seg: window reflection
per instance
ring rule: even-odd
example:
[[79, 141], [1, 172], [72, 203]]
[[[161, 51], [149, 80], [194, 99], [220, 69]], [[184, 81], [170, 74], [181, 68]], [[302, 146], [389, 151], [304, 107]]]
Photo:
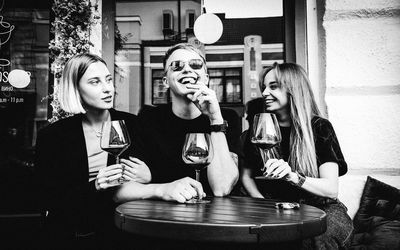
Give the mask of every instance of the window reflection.
[[0, 0], [0, 182], [1, 212], [18, 213], [26, 213], [39, 211], [36, 190], [37, 185], [33, 179], [35, 171], [34, 159], [36, 136], [37, 131], [47, 123], [48, 113], [48, 102], [47, 98], [49, 91], [49, 52], [50, 10], [48, 1], [18, 1]]
[[219, 102], [222, 104], [242, 104], [242, 79], [241, 74], [242, 68], [228, 68], [226, 69], [209, 69], [210, 84], [209, 87], [215, 91]]
[[[162, 84], [161, 79], [157, 72], [162, 72], [162, 60], [166, 50], [174, 44], [181, 42], [188, 42], [193, 44], [203, 51], [206, 57], [210, 78], [209, 86], [214, 90], [222, 107], [232, 108], [242, 115], [245, 103], [262, 95], [258, 89], [258, 75], [262, 68], [271, 65], [274, 61], [282, 62], [284, 58], [284, 24], [282, 0], [253, 0], [249, 2], [232, 0], [206, 1], [194, 0], [160, 1], [121, 0], [116, 2], [116, 19], [118, 27], [122, 35], [131, 33], [132, 37], [127, 40], [120, 53], [130, 56], [116, 58], [116, 63], [127, 65], [125, 73], [129, 80], [123, 79], [115, 84], [123, 86], [129, 86], [131, 95], [124, 100], [117, 100], [120, 109], [136, 113], [142, 105], [157, 105], [169, 102], [169, 94]], [[196, 18], [201, 15], [202, 7], [200, 2], [204, 2], [207, 12], [216, 14], [222, 21], [224, 30], [222, 36], [216, 43], [208, 45], [202, 44], [194, 36], [192, 27]]]
[[153, 70], [152, 76], [153, 88], [153, 97], [152, 104], [156, 105], [159, 104], [164, 104], [168, 103], [169, 97], [169, 92], [168, 90], [163, 83], [162, 79], [164, 75], [164, 71], [162, 70]]

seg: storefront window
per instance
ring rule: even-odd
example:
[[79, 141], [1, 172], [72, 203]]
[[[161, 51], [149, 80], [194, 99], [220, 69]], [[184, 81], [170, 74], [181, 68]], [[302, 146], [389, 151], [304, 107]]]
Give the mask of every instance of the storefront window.
[[37, 198], [31, 195], [32, 174], [34, 167], [34, 148], [38, 129], [47, 124], [48, 114], [48, 102], [47, 97], [49, 93], [49, 45], [50, 9], [48, 1], [16, 1], [0, 0], [0, 162], [1, 190], [8, 190], [7, 194], [1, 193], [2, 203], [12, 206], [18, 206], [19, 202], [13, 199], [21, 198], [19, 192], [23, 193], [26, 204], [25, 209], [29, 209], [34, 202], [30, 203], [31, 199]]

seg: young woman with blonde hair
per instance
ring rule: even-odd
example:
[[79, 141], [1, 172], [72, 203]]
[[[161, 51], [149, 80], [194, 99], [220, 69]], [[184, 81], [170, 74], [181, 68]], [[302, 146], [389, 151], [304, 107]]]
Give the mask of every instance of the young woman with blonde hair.
[[[36, 143], [36, 159], [35, 164], [38, 176], [38, 183], [40, 187], [42, 209], [47, 213], [45, 229], [47, 234], [45, 240], [48, 248], [84, 249], [91, 248], [116, 248], [119, 241], [113, 238], [115, 225], [113, 221], [114, 209], [116, 205], [113, 200], [115, 195], [123, 188], [132, 182], [141, 184], [151, 182], [151, 173], [145, 162], [132, 156], [140, 157], [140, 140], [138, 136], [140, 127], [136, 116], [113, 109], [115, 92], [113, 78], [102, 58], [92, 54], [80, 54], [72, 57], [65, 65], [59, 87], [59, 101], [63, 110], [74, 115], [51, 124], [39, 131]], [[115, 159], [100, 148], [100, 143], [102, 123], [109, 120], [125, 120], [133, 144], [121, 155], [121, 164], [115, 164]], [[129, 182], [117, 187], [114, 181], [122, 177]]]
[[[252, 197], [265, 198], [269, 197], [286, 201], [300, 202], [318, 207], [324, 210], [328, 216], [328, 229], [323, 235], [316, 237], [311, 241], [304, 241], [303, 247], [308, 246], [317, 249], [332, 249], [344, 247], [349, 243], [351, 234], [353, 228], [351, 220], [346, 212], [347, 208], [337, 199], [338, 191], [338, 177], [347, 172], [347, 166], [342, 153], [334, 130], [330, 122], [322, 117], [314, 98], [307, 74], [301, 66], [291, 63], [285, 63], [279, 64], [275, 63], [272, 67], [267, 68], [262, 72], [260, 80], [260, 87], [264, 101], [266, 112], [270, 112], [275, 114], [279, 123], [282, 139], [279, 148], [281, 159], [268, 159], [264, 167], [259, 151], [250, 141], [250, 134], [245, 140], [243, 148], [244, 156], [244, 166], [241, 172], [241, 181], [246, 190]], [[273, 179], [271, 180], [256, 180], [252, 177], [262, 175]], [[265, 170], [261, 172], [263, 166]]]

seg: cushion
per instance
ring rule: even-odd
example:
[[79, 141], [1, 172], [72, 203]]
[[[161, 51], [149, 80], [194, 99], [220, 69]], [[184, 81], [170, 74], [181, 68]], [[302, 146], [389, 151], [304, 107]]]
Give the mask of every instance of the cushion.
[[400, 190], [394, 187], [379, 181], [369, 176], [368, 177], [361, 198], [359, 210], [357, 212], [354, 219], [354, 229], [355, 227], [354, 237], [352, 243], [352, 249], [400, 249]]
[[341, 202], [345, 204], [347, 208], [347, 212], [351, 219], [354, 219], [355, 215], [358, 211], [364, 186], [366, 182], [367, 176], [363, 175], [352, 175], [346, 174], [346, 175], [339, 177], [339, 192], [338, 197]]

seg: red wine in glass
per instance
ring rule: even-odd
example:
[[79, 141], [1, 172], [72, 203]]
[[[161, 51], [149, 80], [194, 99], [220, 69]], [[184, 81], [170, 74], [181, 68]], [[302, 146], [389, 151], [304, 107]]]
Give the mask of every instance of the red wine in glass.
[[[263, 172], [265, 172], [265, 165], [268, 159], [276, 158], [280, 158], [279, 155], [274, 147], [278, 145], [281, 141], [281, 135], [278, 120], [277, 122], [276, 116], [272, 113], [260, 113], [255, 115], [252, 129], [252, 133], [251, 142], [259, 148], [261, 156], [263, 160], [263, 166], [261, 170]], [[264, 178], [263, 176], [259, 178]]]
[[[108, 121], [104, 122], [102, 128], [101, 145], [100, 145], [103, 150], [113, 155], [116, 159], [116, 164], [120, 164], [120, 160], [119, 156], [129, 147], [131, 142], [127, 128], [123, 120], [116, 120], [114, 121]], [[110, 184], [113, 185], [118, 185], [124, 183], [125, 179], [122, 177]], [[122, 174], [124, 170], [123, 168]]]
[[[213, 153], [210, 135], [205, 133], [188, 133], [185, 137], [185, 142], [182, 151], [182, 158], [185, 163], [189, 166], [194, 168], [196, 173], [196, 180], [200, 183], [200, 171], [208, 166], [211, 162], [213, 157]], [[204, 200], [200, 197], [195, 197], [186, 203], [206, 203], [210, 201]]]

